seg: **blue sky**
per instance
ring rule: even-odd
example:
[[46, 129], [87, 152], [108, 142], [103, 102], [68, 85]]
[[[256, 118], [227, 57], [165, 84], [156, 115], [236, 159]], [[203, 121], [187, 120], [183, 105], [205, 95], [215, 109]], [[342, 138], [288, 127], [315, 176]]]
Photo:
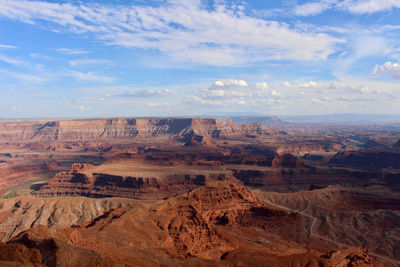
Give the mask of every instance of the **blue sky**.
[[0, 118], [40, 117], [181, 116], [187, 116], [214, 113], [240, 113], [274, 115], [313, 115], [338, 113], [385, 114], [400, 114], [400, 0], [388, 0], [242, 1], [159, 0], [149, 1], [50, 1], [0, 0]]

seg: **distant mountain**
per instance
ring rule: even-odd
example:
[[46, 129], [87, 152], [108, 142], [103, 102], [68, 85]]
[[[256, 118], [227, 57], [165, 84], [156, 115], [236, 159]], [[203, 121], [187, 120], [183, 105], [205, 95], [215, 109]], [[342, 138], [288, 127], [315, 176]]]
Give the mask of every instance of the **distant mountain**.
[[318, 123], [378, 123], [385, 123], [400, 122], [400, 115], [392, 114], [361, 114], [345, 113], [343, 114], [337, 114], [315, 115], [306, 115], [294, 116], [292, 115], [280, 116], [280, 118], [286, 121], [295, 122]]

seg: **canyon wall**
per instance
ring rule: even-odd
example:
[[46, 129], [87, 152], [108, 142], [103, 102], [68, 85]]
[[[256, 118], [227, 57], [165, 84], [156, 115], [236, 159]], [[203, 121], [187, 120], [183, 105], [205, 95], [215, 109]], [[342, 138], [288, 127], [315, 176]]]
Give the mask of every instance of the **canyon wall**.
[[133, 138], [138, 137], [147, 138], [151, 138], [163, 136], [173, 136], [180, 140], [189, 141], [192, 137], [197, 135], [204, 137], [199, 139], [206, 139], [233, 136], [242, 135], [253, 135], [262, 134], [264, 128], [257, 124], [242, 125], [228, 124], [223, 124], [215, 119], [207, 118], [121, 118], [116, 119], [106, 119], [43, 121], [18, 121], [0, 122], [0, 144], [8, 143], [29, 142], [54, 142], [106, 140]]

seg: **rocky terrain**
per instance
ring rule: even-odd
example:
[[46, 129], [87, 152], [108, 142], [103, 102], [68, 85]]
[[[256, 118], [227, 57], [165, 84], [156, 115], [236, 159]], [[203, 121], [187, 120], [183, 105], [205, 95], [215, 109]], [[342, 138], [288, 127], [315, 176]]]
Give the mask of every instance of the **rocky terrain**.
[[[216, 182], [181, 195], [160, 201], [147, 202], [124, 199], [105, 199], [101, 201], [79, 197], [72, 200], [60, 198], [43, 205], [43, 200], [16, 199], [3, 204], [2, 212], [23, 213], [29, 230], [21, 232], [20, 228], [12, 235], [6, 235], [5, 239], [9, 241], [1, 251], [11, 251], [17, 247], [28, 252], [12, 259], [4, 253], [0, 260], [24, 263], [39, 263], [49, 266], [79, 266], [83, 263], [87, 266], [114, 266], [118, 264], [129, 266], [180, 265], [214, 265], [247, 264], [262, 266], [343, 266], [338, 264], [353, 264], [353, 266], [389, 266], [369, 253], [367, 249], [356, 249], [336, 250], [328, 245], [307, 247], [303, 244], [299, 244], [289, 238], [281, 238], [275, 235], [279, 230], [296, 232], [304, 227], [302, 215], [294, 212], [289, 212], [269, 205], [261, 201], [241, 185], [227, 182]], [[52, 206], [52, 212], [46, 214], [44, 205]], [[59, 223], [48, 223], [57, 217]], [[66, 208], [72, 212], [56, 212]], [[69, 218], [67, 214], [72, 214], [73, 218]], [[84, 205], [86, 209], [77, 207]]]
[[0, 201], [0, 266], [148, 266], [161, 265], [232, 266], [398, 266], [400, 258], [400, 174], [398, 141], [400, 137], [400, 129], [390, 125], [354, 127], [344, 126], [293, 125], [281, 121], [277, 118], [251, 118], [242, 117], [221, 121], [211, 118], [132, 118], [36, 121], [0, 121], [0, 191], [5, 199]]

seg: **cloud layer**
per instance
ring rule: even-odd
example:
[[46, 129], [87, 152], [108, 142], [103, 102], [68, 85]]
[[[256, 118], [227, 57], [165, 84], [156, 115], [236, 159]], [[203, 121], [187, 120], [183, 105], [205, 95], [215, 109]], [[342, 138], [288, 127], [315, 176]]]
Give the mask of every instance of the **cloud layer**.
[[306, 16], [317, 15], [327, 10], [331, 9], [342, 10], [354, 14], [370, 14], [379, 12], [386, 11], [396, 8], [400, 8], [400, 0], [341, 0], [343, 1], [335, 0], [321, 0], [319, 1], [311, 2], [299, 5], [296, 6], [293, 11], [298, 16]]
[[[156, 50], [176, 61], [219, 66], [241, 65], [256, 61], [273, 60], [304, 60], [308, 61], [323, 60], [336, 51], [336, 45], [342, 41], [325, 33], [295, 29], [285, 23], [265, 20], [247, 15], [243, 11], [243, 7], [224, 4], [214, 4], [211, 9], [206, 9], [200, 0], [191, 1], [187, 0], [182, 1], [170, 0], [155, 7], [136, 5], [113, 6], [97, 4], [69, 3], [52, 3], [41, 1], [13, 0], [0, 0], [0, 16], [30, 24], [39, 24], [45, 21], [47, 26], [56, 31], [66, 31], [78, 34], [87, 33], [94, 34], [96, 38], [109, 45]], [[86, 52], [60, 48], [60, 52], [71, 54], [81, 54]]]

